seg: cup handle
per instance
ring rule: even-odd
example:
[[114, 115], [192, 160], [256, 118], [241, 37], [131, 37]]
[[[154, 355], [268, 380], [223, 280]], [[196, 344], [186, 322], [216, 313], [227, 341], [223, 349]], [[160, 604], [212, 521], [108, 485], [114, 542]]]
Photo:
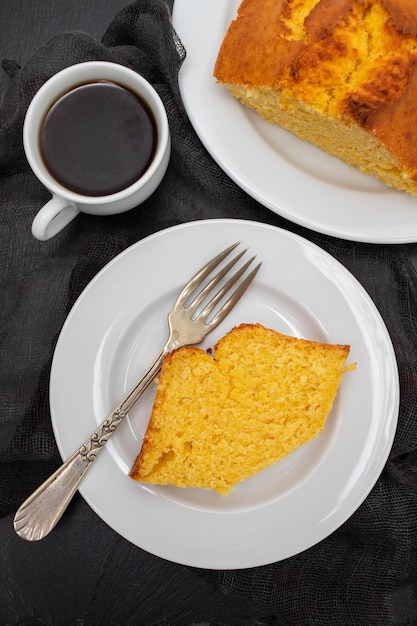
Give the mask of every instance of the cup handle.
[[69, 201], [54, 195], [51, 200], [44, 205], [37, 214], [32, 224], [32, 235], [39, 240], [44, 241], [50, 239], [63, 229], [67, 225], [78, 215], [79, 211], [76, 206]]

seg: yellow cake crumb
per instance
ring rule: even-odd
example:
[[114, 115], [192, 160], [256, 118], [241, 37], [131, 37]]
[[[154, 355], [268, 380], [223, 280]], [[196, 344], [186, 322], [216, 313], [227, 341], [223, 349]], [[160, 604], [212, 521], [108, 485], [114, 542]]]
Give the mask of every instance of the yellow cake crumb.
[[284, 335], [258, 324], [243, 324], [229, 331], [215, 346], [214, 357], [200, 348], [182, 347], [166, 356], [162, 368], [154, 405], [142, 448], [129, 474], [134, 480], [154, 484], [167, 484], [179, 487], [198, 487], [226, 494], [237, 484], [283, 458], [316, 436], [323, 430], [343, 374], [350, 366], [344, 365], [350, 350], [349, 346], [319, 343]]

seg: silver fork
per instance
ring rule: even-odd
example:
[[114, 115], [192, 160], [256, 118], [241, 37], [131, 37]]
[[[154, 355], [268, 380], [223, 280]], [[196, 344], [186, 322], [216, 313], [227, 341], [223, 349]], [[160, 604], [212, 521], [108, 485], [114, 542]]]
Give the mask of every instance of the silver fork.
[[[164, 357], [169, 352], [181, 346], [198, 344], [220, 323], [237, 303], [252, 281], [260, 268], [261, 262], [243, 277], [256, 257], [252, 257], [228, 278], [229, 273], [248, 250], [245, 249], [234, 256], [210, 279], [210, 275], [232, 252], [241, 242], [237, 242], [210, 260], [185, 286], [168, 316], [169, 334], [168, 340], [155, 360], [134, 387], [82, 446], [19, 507], [14, 519], [14, 527], [17, 534], [26, 540], [35, 541], [44, 538], [54, 528], [69, 504], [84, 476], [107, 442], [129, 411], [160, 371]], [[218, 286], [218, 290], [213, 294], [214, 289]], [[231, 287], [235, 287], [230, 295]], [[216, 313], [214, 309], [219, 305]]]

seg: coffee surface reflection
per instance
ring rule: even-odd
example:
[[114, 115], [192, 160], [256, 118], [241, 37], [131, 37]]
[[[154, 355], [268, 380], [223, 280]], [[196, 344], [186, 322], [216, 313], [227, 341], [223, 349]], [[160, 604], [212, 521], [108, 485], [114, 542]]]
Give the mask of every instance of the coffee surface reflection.
[[110, 81], [96, 81], [77, 86], [67, 92], [57, 99], [47, 112], [40, 131], [40, 151], [46, 167], [54, 178], [69, 190], [88, 196], [103, 196], [113, 194], [130, 186], [143, 175], [152, 161], [155, 152], [157, 141], [155, 122], [152, 114], [145, 102], [130, 90]]

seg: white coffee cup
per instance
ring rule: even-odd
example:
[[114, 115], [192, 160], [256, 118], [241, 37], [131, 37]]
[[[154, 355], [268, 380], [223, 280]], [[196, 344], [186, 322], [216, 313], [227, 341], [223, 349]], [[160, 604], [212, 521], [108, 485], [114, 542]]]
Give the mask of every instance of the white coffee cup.
[[[152, 194], [160, 183], [166, 171], [170, 157], [171, 145], [167, 116], [163, 103], [154, 88], [139, 74], [119, 64], [109, 62], [93, 61], [73, 65], [61, 71], [48, 80], [35, 95], [29, 106], [25, 119], [23, 131], [23, 140], [26, 156], [33, 171], [38, 178], [52, 194], [52, 199], [43, 206], [34, 219], [31, 231], [36, 239], [43, 240], [49, 239], [59, 232], [80, 213], [107, 215], [124, 212], [138, 206]], [[52, 106], [63, 94], [80, 85], [97, 81], [109, 81], [127, 89], [135, 94], [145, 102], [153, 115], [156, 131], [156, 144], [150, 165], [136, 181], [120, 191], [101, 196], [85, 195], [72, 191], [56, 180], [45, 165], [40, 146], [40, 134], [46, 115]]]

